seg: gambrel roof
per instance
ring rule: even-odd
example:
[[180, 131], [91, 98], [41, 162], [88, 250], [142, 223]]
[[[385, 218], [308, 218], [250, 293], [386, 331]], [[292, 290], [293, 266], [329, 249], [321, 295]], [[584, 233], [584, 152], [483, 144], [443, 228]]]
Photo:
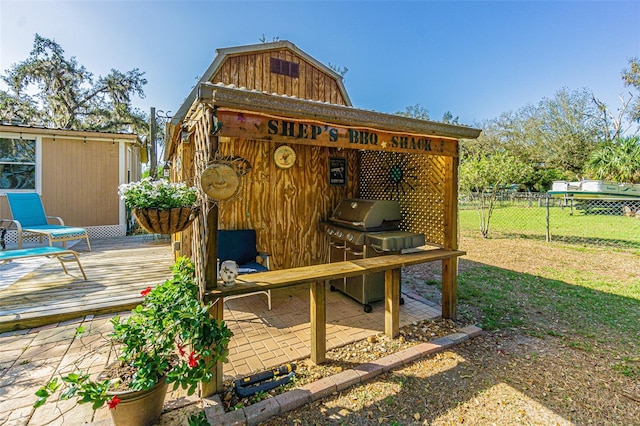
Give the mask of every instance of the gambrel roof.
[[[216, 49], [216, 56], [213, 61], [198, 81], [171, 120], [171, 124], [175, 126], [182, 120], [197, 97], [198, 89], [201, 83], [219, 83], [212, 80], [227, 59], [233, 56], [253, 54], [270, 51], [275, 51], [285, 49], [304, 60], [334, 79], [340, 93], [345, 102], [348, 107], [352, 105], [343, 82], [342, 76], [303, 51], [289, 41], [284, 40], [275, 42]], [[224, 84], [229, 84], [229, 81], [223, 81]]]

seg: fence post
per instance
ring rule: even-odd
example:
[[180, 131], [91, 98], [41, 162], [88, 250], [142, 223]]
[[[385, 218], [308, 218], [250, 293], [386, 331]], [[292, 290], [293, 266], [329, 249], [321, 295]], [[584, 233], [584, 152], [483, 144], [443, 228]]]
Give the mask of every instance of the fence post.
[[551, 242], [550, 225], [550, 210], [549, 195], [547, 194], [545, 198], [546, 200], [546, 242]]

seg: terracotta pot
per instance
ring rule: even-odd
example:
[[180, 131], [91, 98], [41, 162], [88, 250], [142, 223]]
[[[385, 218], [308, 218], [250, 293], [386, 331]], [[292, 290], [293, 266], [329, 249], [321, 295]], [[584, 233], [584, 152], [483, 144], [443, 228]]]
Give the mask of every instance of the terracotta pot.
[[117, 395], [121, 402], [114, 409], [109, 409], [115, 426], [148, 426], [154, 424], [161, 414], [168, 386], [166, 382], [166, 378], [163, 377], [159, 382], [150, 389], [139, 391], [115, 392], [109, 392], [109, 394]]
[[199, 213], [199, 207], [180, 207], [168, 209], [146, 208], [134, 208], [133, 213], [142, 227], [149, 232], [159, 234], [171, 234], [182, 231], [187, 228]]

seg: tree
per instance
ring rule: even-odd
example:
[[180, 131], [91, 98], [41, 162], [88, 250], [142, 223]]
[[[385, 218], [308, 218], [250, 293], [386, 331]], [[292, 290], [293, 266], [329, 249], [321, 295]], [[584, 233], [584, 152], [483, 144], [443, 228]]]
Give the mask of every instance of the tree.
[[134, 95], [144, 98], [143, 86], [147, 83], [143, 73], [136, 68], [124, 73], [114, 69], [106, 76], [100, 76], [94, 80], [93, 75], [73, 57], [67, 59], [61, 46], [56, 42], [36, 34], [32, 51], [27, 59], [10, 67], [1, 78], [8, 85], [8, 91], [0, 91], [0, 119], [7, 121], [15, 120], [30, 124], [37, 124], [66, 129], [88, 129], [102, 131], [121, 131], [130, 129], [137, 133], [143, 133], [149, 128], [144, 114], [131, 106], [131, 100]]
[[541, 191], [548, 190], [553, 178], [562, 178], [573, 179], [583, 174], [584, 166], [590, 153], [606, 138], [603, 133], [597, 106], [593, 103], [591, 92], [585, 89], [570, 91], [565, 88], [560, 90], [551, 98], [545, 98], [536, 104], [527, 105], [514, 112], [506, 112], [494, 119], [485, 121], [478, 125], [484, 132], [477, 141], [463, 143], [463, 148], [467, 145], [477, 146], [482, 145], [487, 152], [499, 151], [508, 153], [529, 165], [530, 174], [522, 173], [516, 183], [523, 184], [529, 188]]
[[[640, 60], [637, 56], [629, 60], [629, 68], [623, 71], [622, 78], [626, 86], [628, 87], [630, 86], [635, 88], [640, 93]], [[633, 107], [630, 111], [630, 120], [640, 123], [640, 100], [637, 96]]]
[[640, 121], [640, 61], [637, 57], [629, 60], [629, 68], [622, 71], [622, 79], [626, 87], [634, 87], [638, 92], [635, 97], [631, 91], [628, 92], [628, 98], [624, 93], [619, 96], [621, 105], [614, 113], [605, 103], [594, 97], [593, 102], [597, 107], [601, 115], [600, 117], [603, 131], [607, 136], [609, 143], [626, 135], [631, 131], [635, 134], [638, 133]]
[[608, 141], [602, 144], [600, 148], [592, 153], [587, 164], [587, 169], [593, 178], [622, 183], [640, 183], [640, 136], [620, 138], [614, 141]]
[[406, 106], [405, 111], [401, 111], [394, 113], [397, 115], [425, 120], [430, 120], [429, 110], [421, 106], [418, 102], [415, 106]]
[[606, 136], [602, 133], [601, 128], [598, 124], [598, 109], [593, 105], [591, 92], [585, 89], [570, 91], [565, 88], [558, 91], [552, 99], [543, 99], [539, 104], [536, 110], [536, 128], [533, 136], [536, 141], [536, 148], [541, 150], [543, 154], [542, 159], [548, 168], [557, 168], [577, 174], [581, 174], [589, 155]]
[[459, 177], [460, 191], [471, 199], [478, 213], [480, 233], [484, 238], [488, 238], [490, 221], [498, 195], [506, 186], [514, 182], [517, 182], [522, 173], [530, 173], [528, 169], [530, 166], [522, 162], [517, 158], [504, 152], [489, 154], [482, 152], [463, 159], [459, 171]]
[[443, 115], [442, 121], [443, 123], [454, 124], [459, 124], [459, 117], [457, 116], [454, 117], [452, 113], [450, 111], [446, 111]]

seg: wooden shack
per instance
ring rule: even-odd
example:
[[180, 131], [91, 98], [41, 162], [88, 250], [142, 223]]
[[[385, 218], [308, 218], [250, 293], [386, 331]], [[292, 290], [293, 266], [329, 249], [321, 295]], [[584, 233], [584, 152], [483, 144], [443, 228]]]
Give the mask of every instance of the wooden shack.
[[[202, 286], [215, 287], [215, 229], [256, 229], [259, 249], [271, 253], [271, 267], [278, 270], [327, 263], [330, 242], [319, 226], [343, 198], [392, 199], [400, 201], [402, 213], [401, 229], [424, 234], [428, 244], [451, 250], [458, 248], [457, 184], [459, 140], [476, 138], [481, 131], [469, 127], [428, 121], [354, 108], [339, 75], [287, 41], [217, 49], [215, 58], [168, 125], [165, 159], [171, 166], [172, 180], [199, 186], [202, 173], [211, 164], [226, 164], [234, 168], [239, 178], [239, 188], [228, 198], [215, 201], [202, 192], [203, 212], [191, 228], [175, 236], [177, 254], [189, 256], [195, 261]], [[456, 257], [442, 261], [448, 272], [443, 278], [455, 294]], [[455, 296], [442, 315], [455, 317]], [[281, 146], [287, 146], [285, 154], [293, 162], [282, 165]], [[345, 167], [345, 174], [332, 175], [332, 168]]]
[[[124, 202], [120, 200], [117, 192], [119, 184], [139, 180], [141, 176], [141, 162], [146, 162], [146, 149], [136, 134], [131, 134], [70, 130], [11, 124], [0, 124], [0, 219], [12, 219], [4, 193], [10, 192], [35, 192], [40, 194], [47, 215], [62, 217], [66, 225], [86, 228], [90, 238], [103, 238], [127, 235], [127, 218]], [[16, 230], [9, 230], [6, 238], [8, 244], [17, 243]]]

